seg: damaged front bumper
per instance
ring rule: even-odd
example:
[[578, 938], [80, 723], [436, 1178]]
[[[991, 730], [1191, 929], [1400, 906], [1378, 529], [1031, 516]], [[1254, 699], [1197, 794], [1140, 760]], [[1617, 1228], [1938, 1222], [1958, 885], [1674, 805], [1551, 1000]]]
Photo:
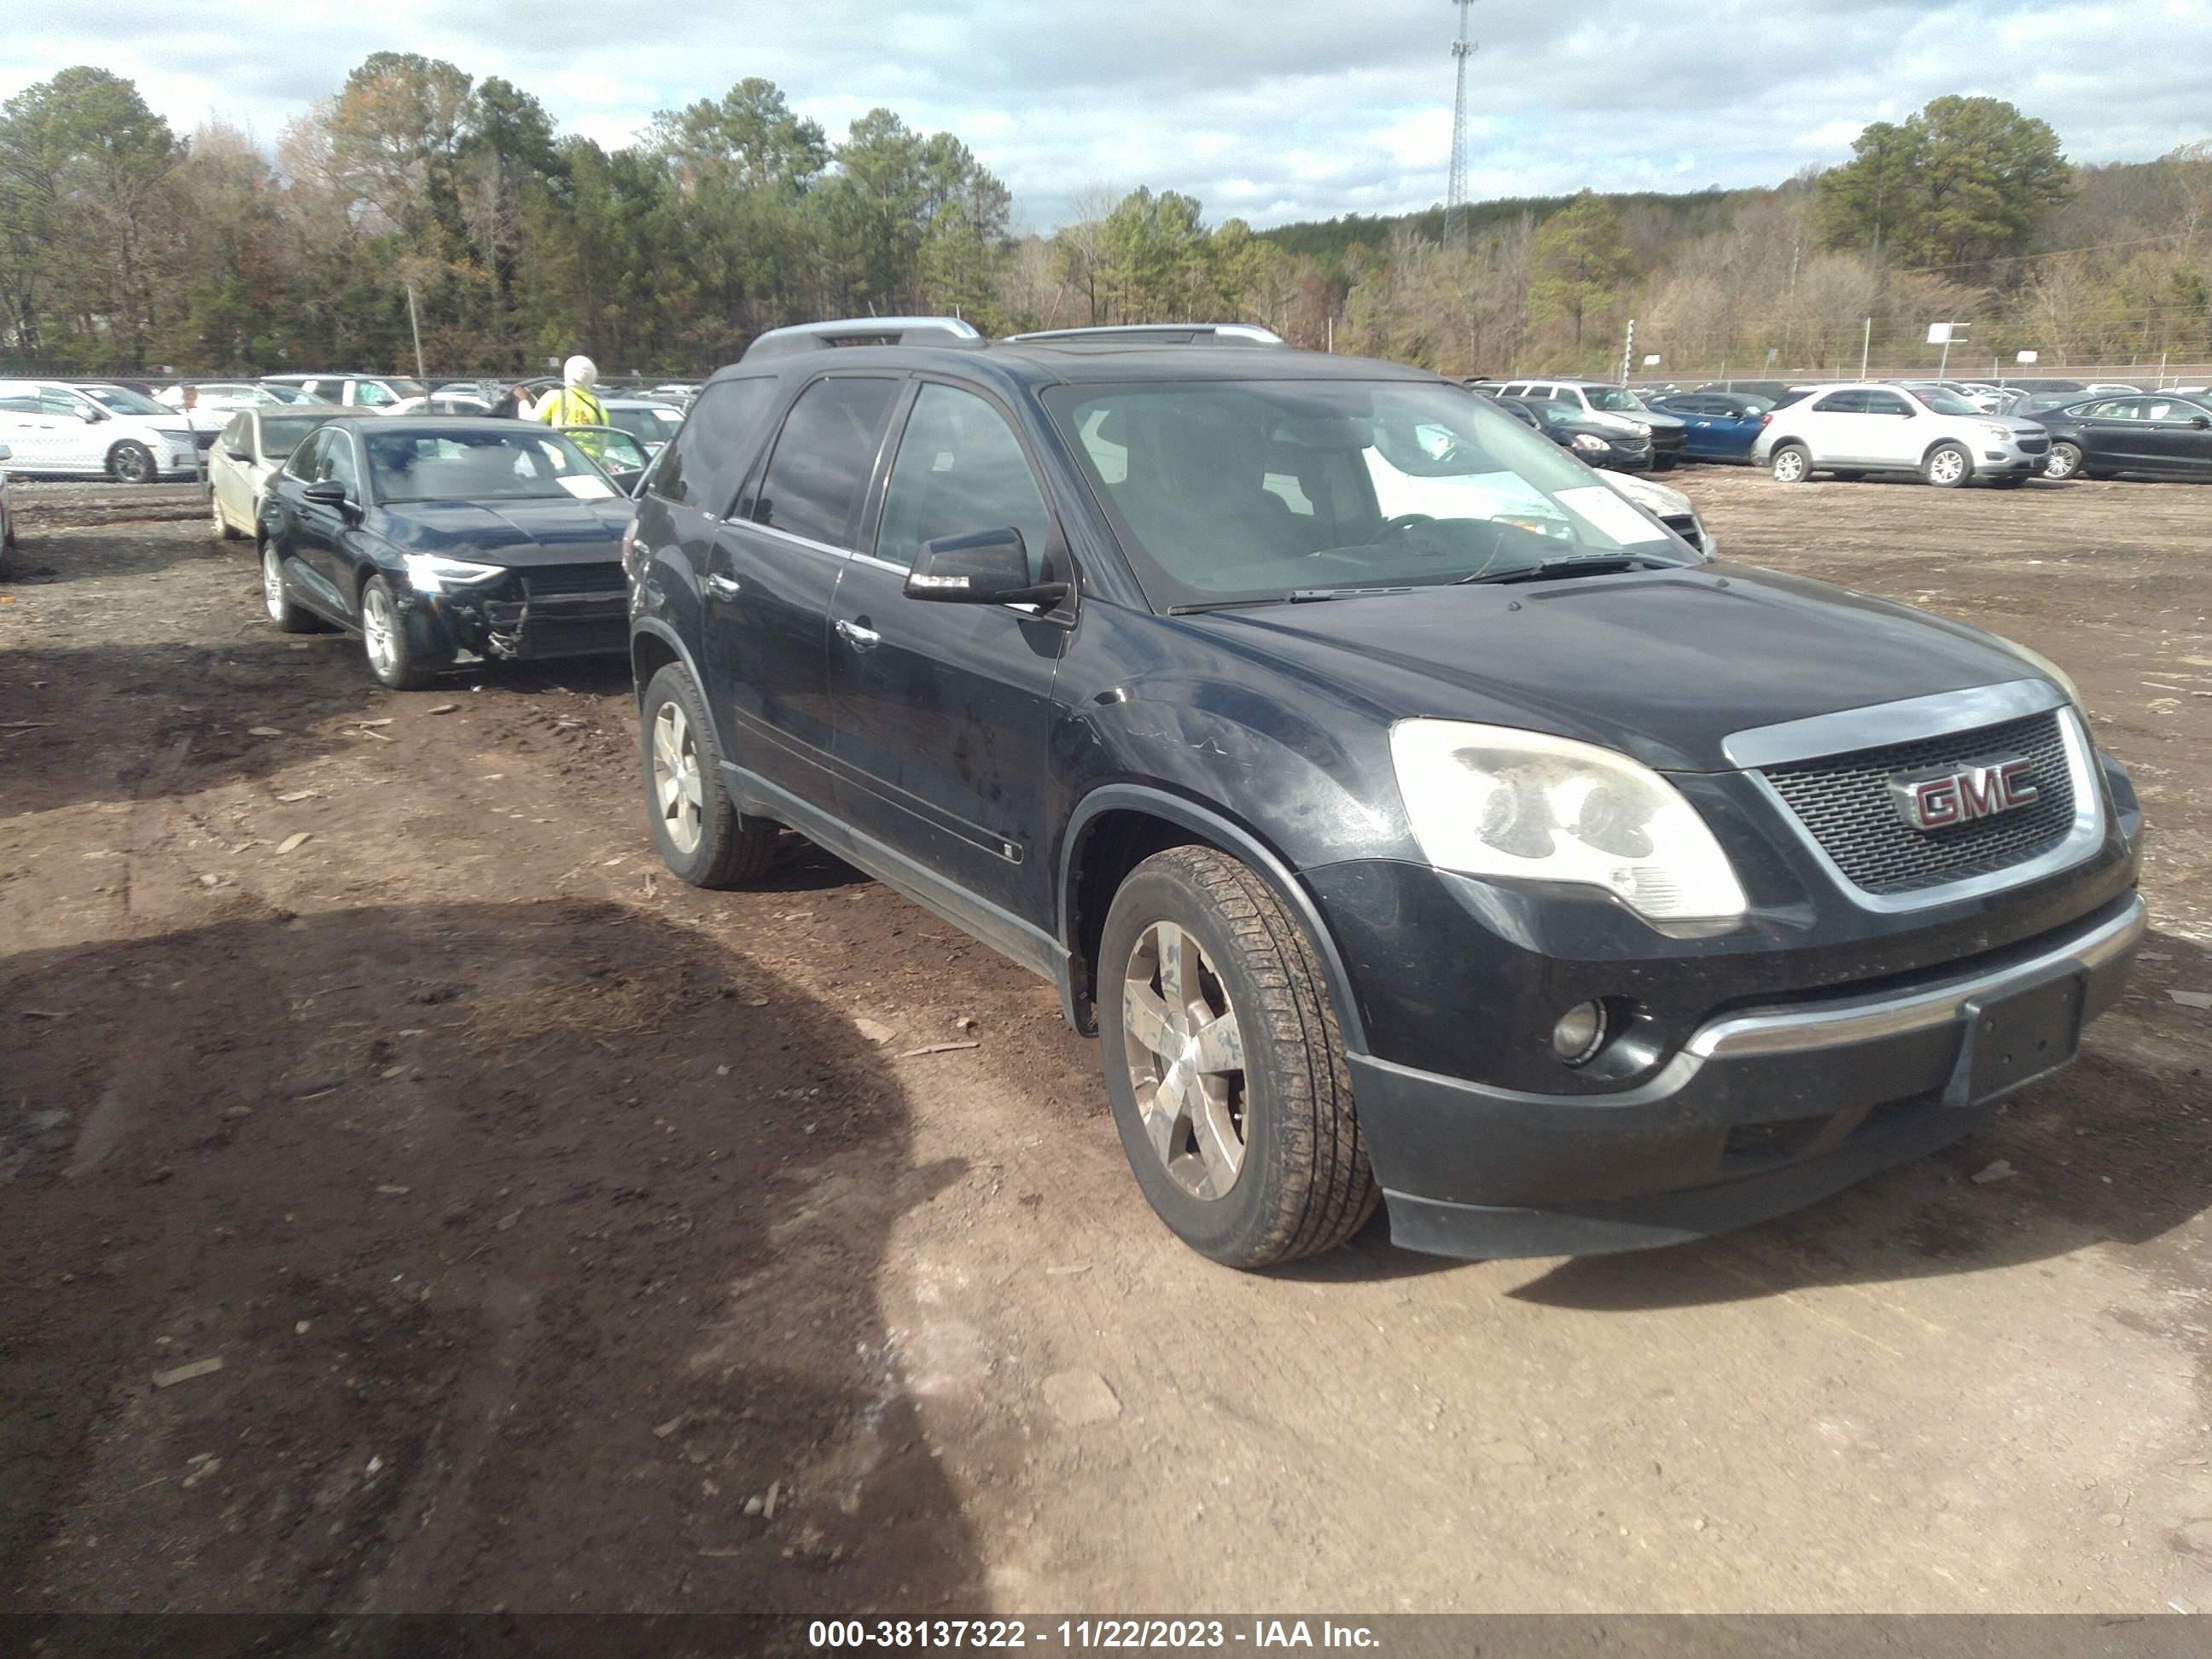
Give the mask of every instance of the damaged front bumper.
[[511, 572], [503, 581], [449, 592], [411, 593], [403, 605], [416, 613], [435, 647], [448, 655], [465, 651], [489, 659], [527, 660], [627, 653], [629, 608], [626, 581], [618, 562], [603, 565]]

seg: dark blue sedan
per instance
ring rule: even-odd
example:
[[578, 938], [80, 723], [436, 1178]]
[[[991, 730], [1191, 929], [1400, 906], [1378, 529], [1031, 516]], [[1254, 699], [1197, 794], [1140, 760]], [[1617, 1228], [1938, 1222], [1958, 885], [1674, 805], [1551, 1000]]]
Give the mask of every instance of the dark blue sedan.
[[1708, 392], [1676, 393], [1649, 400], [1650, 408], [1680, 418], [1686, 427], [1685, 459], [1749, 464], [1752, 447], [1764, 423], [1763, 417], [1773, 406], [1771, 400], [1753, 394]]

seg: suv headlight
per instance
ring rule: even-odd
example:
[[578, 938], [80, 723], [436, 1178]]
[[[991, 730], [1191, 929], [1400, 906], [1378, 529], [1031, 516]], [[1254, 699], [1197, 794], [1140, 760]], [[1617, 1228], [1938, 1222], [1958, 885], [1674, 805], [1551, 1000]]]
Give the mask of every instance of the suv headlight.
[[412, 553], [402, 556], [408, 580], [418, 593], [440, 594], [455, 586], [465, 586], [495, 580], [507, 574], [504, 567], [456, 560], [440, 556]]
[[2019, 435], [2011, 428], [1993, 422], [1984, 423], [1982, 429], [1997, 441], [2009, 443], [2016, 442]]
[[1589, 886], [1615, 896], [1648, 921], [1674, 922], [1737, 919], [1747, 911], [1746, 896], [1724, 852], [1698, 811], [1661, 775], [1620, 753], [1577, 741], [1510, 728], [1431, 719], [1409, 719], [1392, 726], [1392, 761], [1413, 831], [1428, 860], [1441, 868], [1475, 876], [1516, 878]]
[[1611, 447], [1604, 439], [1594, 434], [1583, 433], [1574, 435], [1570, 442], [1572, 448], [1588, 453], [1602, 453]]
[[1649, 423], [1633, 421], [1630, 421], [1629, 427], [1632, 433], [1638, 436], [1650, 437], [1653, 429]]

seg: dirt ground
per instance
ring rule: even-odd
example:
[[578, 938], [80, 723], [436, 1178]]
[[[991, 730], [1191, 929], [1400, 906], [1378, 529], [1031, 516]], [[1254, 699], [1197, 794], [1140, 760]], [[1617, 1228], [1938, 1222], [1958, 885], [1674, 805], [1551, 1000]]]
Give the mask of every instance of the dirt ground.
[[381, 692], [346, 638], [275, 634], [243, 544], [210, 541], [189, 491], [18, 486], [24, 543], [0, 575], [0, 1605], [20, 1610], [1507, 1611], [2212, 1609], [2212, 1012], [2167, 995], [2212, 990], [2212, 489], [2111, 483], [1960, 492], [1680, 473], [1731, 556], [1919, 603], [2014, 635], [2070, 668], [2147, 802], [2154, 935], [2136, 986], [2070, 1073], [2018, 1096], [1989, 1133], [1782, 1221], [1693, 1247], [1587, 1261], [1457, 1264], [1394, 1252], [1378, 1227], [1334, 1258], [1261, 1278], [1213, 1267], [1155, 1224], [1127, 1178], [1088, 1043], [1064, 1030], [1050, 988], [803, 843], [762, 891], [706, 896], [659, 874], [640, 817], [628, 680], [620, 664], [459, 674], [432, 693]]

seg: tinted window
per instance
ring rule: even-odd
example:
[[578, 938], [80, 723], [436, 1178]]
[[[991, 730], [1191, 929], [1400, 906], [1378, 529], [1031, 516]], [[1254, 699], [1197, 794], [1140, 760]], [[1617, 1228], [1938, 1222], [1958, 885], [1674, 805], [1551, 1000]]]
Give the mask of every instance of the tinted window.
[[285, 469], [289, 476], [304, 480], [311, 480], [317, 476], [318, 459], [320, 451], [331, 434], [322, 434], [307, 442], [301, 443], [293, 453]]
[[728, 515], [744, 473], [757, 451], [759, 428], [776, 383], [772, 379], [758, 378], [715, 382], [708, 386], [696, 402], [682, 430], [662, 451], [650, 485], [652, 493], [672, 502], [690, 505], [718, 519]]
[[803, 392], [781, 428], [752, 516], [762, 524], [830, 544], [849, 545], [861, 497], [872, 473], [897, 389], [896, 381], [871, 378], [835, 378], [817, 381]]
[[1812, 405], [1814, 411], [1827, 413], [1863, 413], [1867, 411], [1869, 394], [1860, 392], [1843, 392], [1827, 395]]
[[[924, 543], [940, 538], [1011, 526], [1021, 532], [1028, 553], [1032, 580], [1044, 580], [1044, 556], [1051, 535], [1051, 518], [1026, 456], [1005, 418], [981, 397], [939, 385], [926, 385], [921, 389], [906, 427], [889, 484], [876, 550], [877, 556], [902, 566], [911, 566]], [[1295, 477], [1282, 481], [1296, 489]]]
[[359, 471], [352, 446], [344, 434], [333, 430], [321, 449], [317, 474], [319, 479], [334, 481], [343, 485], [349, 500], [359, 501], [361, 497]]
[[1904, 398], [1895, 394], [1882, 392], [1868, 392], [1861, 394], [1864, 400], [1864, 410], [1869, 413], [1893, 416], [1908, 415], [1911, 412], [1910, 407]]

